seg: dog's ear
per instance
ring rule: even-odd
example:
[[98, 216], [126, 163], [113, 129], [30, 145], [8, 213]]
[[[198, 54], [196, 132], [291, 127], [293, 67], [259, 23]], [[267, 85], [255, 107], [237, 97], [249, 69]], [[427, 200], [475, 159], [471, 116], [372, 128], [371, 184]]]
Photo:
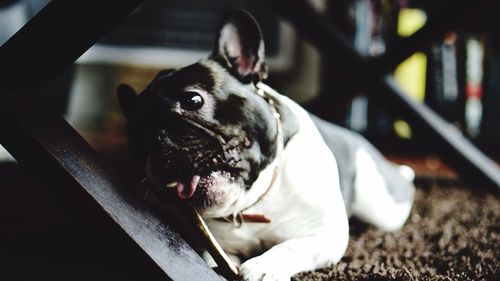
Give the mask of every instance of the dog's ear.
[[267, 78], [267, 68], [264, 61], [264, 46], [263, 37], [260, 28], [254, 18], [247, 12], [240, 10], [235, 10], [228, 14], [222, 21], [218, 30], [215, 45], [212, 56], [229, 68], [230, 72], [240, 80], [245, 83], [253, 82], [257, 82], [263, 79]]
[[137, 95], [136, 91], [130, 86], [126, 84], [120, 84], [117, 89], [117, 97], [121, 108], [124, 115], [127, 119], [130, 118], [133, 108]]

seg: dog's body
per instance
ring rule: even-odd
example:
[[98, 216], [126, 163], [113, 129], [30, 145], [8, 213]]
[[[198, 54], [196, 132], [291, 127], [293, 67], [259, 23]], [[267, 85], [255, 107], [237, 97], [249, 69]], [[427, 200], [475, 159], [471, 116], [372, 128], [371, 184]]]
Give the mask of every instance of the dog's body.
[[259, 28], [251, 17], [243, 12], [235, 12], [224, 20], [220, 28], [214, 52], [210, 58], [176, 71], [163, 71], [155, 78], [144, 92], [137, 96], [129, 86], [119, 87], [119, 97], [125, 114], [128, 118], [131, 148], [145, 162], [148, 178], [161, 198], [174, 194], [194, 207], [206, 218], [210, 228], [224, 249], [240, 265], [240, 274], [243, 280], [287, 280], [297, 272], [319, 268], [339, 261], [345, 251], [348, 241], [348, 217], [352, 214], [387, 231], [396, 230], [403, 225], [411, 209], [414, 188], [410, 181], [404, 177], [409, 171], [389, 163], [364, 139], [353, 133], [312, 116], [293, 101], [277, 93], [259, 81], [267, 75], [263, 57], [263, 44]]
[[[306, 112], [290, 100], [282, 96], [273, 96], [291, 110], [298, 122], [298, 131], [285, 147], [281, 156], [264, 170], [252, 188], [256, 190], [256, 194], [262, 194], [269, 189], [265, 196], [254, 205], [244, 211], [249, 214], [262, 214], [270, 219], [271, 223], [244, 223], [239, 227], [217, 220], [209, 220], [210, 228], [228, 253], [240, 257], [250, 257], [258, 253], [265, 253], [244, 263], [241, 269], [244, 275], [253, 276], [248, 280], [257, 280], [261, 274], [272, 273], [279, 279], [288, 278], [297, 271], [310, 270], [324, 266], [328, 263], [340, 260], [346, 248], [348, 239], [348, 222], [343, 200], [340, 192], [336, 161]], [[278, 176], [271, 187], [273, 169], [279, 169]]]

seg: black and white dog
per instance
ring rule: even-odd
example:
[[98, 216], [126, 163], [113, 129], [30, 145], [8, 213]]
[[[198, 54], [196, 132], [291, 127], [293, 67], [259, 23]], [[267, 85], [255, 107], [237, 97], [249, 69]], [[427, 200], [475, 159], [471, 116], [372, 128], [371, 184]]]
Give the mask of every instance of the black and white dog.
[[349, 232], [348, 217], [353, 215], [386, 231], [397, 230], [405, 223], [412, 206], [414, 191], [412, 170], [389, 162], [361, 136], [314, 117], [294, 102], [262, 83], [267, 75], [261, 31], [253, 18], [247, 12], [235, 11], [226, 17], [220, 25], [212, 56], [182, 69], [161, 71], [141, 94], [137, 94], [130, 86], [122, 85], [118, 88], [119, 100], [128, 123], [130, 149], [144, 161], [148, 178], [160, 198], [172, 193], [194, 206], [206, 220], [211, 230], [223, 248], [239, 266], [241, 279], [246, 280], [289, 280], [292, 275], [301, 271], [312, 270], [338, 262], [346, 250]]

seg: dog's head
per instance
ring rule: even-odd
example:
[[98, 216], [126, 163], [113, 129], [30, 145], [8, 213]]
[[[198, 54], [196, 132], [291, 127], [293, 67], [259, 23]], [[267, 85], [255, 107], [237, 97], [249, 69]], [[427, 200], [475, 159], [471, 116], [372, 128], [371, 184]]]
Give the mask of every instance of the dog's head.
[[[287, 126], [284, 134], [279, 136], [276, 120], [267, 101], [257, 94], [255, 83], [267, 77], [267, 69], [264, 60], [264, 45], [261, 32], [255, 20], [246, 12], [236, 11], [227, 16], [219, 27], [213, 53], [209, 58], [177, 70], [162, 70], [152, 81], [142, 93], [138, 94], [128, 85], [119, 85], [118, 97], [124, 113], [128, 121], [129, 141], [132, 152], [144, 161], [147, 177], [161, 198], [171, 190], [180, 198], [189, 202], [206, 217], [214, 217], [232, 214], [259, 197], [270, 183], [270, 176], [260, 177], [262, 171], [272, 166], [276, 158], [278, 142], [286, 142], [293, 133], [293, 126]], [[284, 106], [277, 103], [284, 123], [290, 123], [291, 115]]]

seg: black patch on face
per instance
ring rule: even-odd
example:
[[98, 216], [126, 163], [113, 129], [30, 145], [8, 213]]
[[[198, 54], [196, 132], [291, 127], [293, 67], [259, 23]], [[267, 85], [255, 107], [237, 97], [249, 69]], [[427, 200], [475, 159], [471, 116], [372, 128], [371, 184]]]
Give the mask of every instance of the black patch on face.
[[242, 108], [245, 106], [245, 99], [235, 94], [230, 94], [227, 99], [221, 102], [218, 102], [214, 117], [215, 119], [219, 121], [221, 125], [224, 125], [234, 123], [239, 123], [243, 121], [244, 117]]
[[[249, 189], [257, 179], [261, 171], [267, 167], [276, 157], [277, 141], [282, 141], [277, 139], [277, 123], [267, 102], [256, 94], [250, 93], [250, 97], [242, 98], [233, 94], [228, 97], [233, 97], [220, 102], [221, 107], [217, 109], [217, 115], [220, 123], [224, 123], [225, 127], [230, 128], [239, 132], [238, 136], [240, 140], [239, 158], [240, 166], [246, 167], [240, 175], [244, 182], [246, 189]], [[241, 145], [242, 142], [247, 144]]]
[[259, 163], [258, 163], [253, 159], [248, 159], [249, 163], [252, 168], [248, 176], [248, 182], [245, 181], [245, 185], [246, 183], [245, 189], [248, 190], [250, 189], [253, 183], [258, 177], [260, 172], [264, 167], [260, 167]]
[[[253, 119], [254, 125], [251, 131], [252, 135], [258, 142], [260, 147], [261, 153], [260, 165], [259, 168], [262, 169], [264, 168], [275, 158], [276, 154], [277, 145], [276, 141], [282, 141], [277, 139], [277, 121], [272, 116], [265, 118], [261, 115], [255, 115], [255, 119]], [[269, 130], [269, 126], [275, 127], [274, 134], [270, 135], [268, 132]]]

